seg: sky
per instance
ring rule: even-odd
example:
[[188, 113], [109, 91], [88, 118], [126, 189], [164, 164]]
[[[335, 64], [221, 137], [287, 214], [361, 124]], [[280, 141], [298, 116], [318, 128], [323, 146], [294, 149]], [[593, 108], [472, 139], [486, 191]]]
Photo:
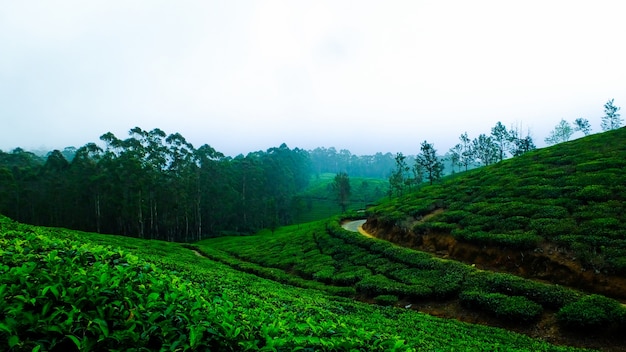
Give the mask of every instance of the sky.
[[620, 0], [432, 1], [343, 1], [135, 0], [36, 0], [28, 1], [0, 0], [0, 150], [7, 151], [17, 148], [50, 150], [96, 142], [108, 131], [123, 139], [135, 125], [147, 131], [157, 127], [169, 134], [178, 132], [197, 147], [207, 143], [224, 154], [233, 156], [286, 144], [292, 148], [336, 147], [360, 155], [382, 152], [417, 154], [422, 140], [433, 143], [439, 154], [445, 154], [465, 131], [472, 138], [488, 133], [498, 121], [509, 127], [515, 124], [530, 132], [538, 147], [561, 119], [588, 118], [595, 133], [599, 132], [604, 103], [613, 98], [617, 106], [626, 106], [626, 2]]

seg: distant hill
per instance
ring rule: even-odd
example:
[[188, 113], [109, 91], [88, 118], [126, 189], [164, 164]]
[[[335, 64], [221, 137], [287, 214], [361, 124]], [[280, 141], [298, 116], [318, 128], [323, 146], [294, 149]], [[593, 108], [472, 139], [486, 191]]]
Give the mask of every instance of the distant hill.
[[[300, 223], [319, 220], [341, 214], [341, 208], [337, 202], [336, 195], [332, 187], [336, 174], [330, 173], [324, 173], [312, 177], [308, 187], [294, 198], [294, 202], [296, 209], [295, 223]], [[368, 205], [379, 200], [388, 194], [389, 183], [387, 179], [364, 177], [357, 177], [349, 176], [351, 189], [351, 193], [347, 210], [359, 210], [364, 209]]]
[[565, 284], [577, 284], [586, 289], [597, 289], [604, 293], [626, 298], [626, 238], [626, 127], [534, 151], [496, 164], [447, 177], [439, 183], [398, 198], [387, 200], [369, 210], [369, 218], [365, 227], [380, 237], [397, 243], [524, 276], [548, 279], [560, 279]]

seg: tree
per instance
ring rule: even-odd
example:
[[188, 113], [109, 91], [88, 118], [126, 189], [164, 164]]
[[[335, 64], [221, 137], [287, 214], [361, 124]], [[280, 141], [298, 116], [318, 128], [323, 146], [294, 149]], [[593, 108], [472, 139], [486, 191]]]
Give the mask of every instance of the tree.
[[533, 141], [530, 130], [529, 128], [525, 137], [522, 137], [521, 129], [521, 124], [517, 126], [512, 126], [509, 132], [511, 144], [510, 150], [511, 156], [516, 157], [522, 155], [532, 150], [537, 149]]
[[395, 160], [396, 164], [396, 168], [389, 178], [390, 186], [390, 192], [392, 196], [395, 190], [399, 196], [401, 196], [405, 185], [406, 173], [410, 170], [406, 162], [406, 157], [401, 152], [396, 154]]
[[442, 174], [443, 168], [443, 164], [438, 158], [435, 151], [433, 144], [428, 143], [425, 139], [425, 141], [421, 143], [420, 149], [420, 153], [416, 156], [416, 163], [424, 170], [427, 175], [430, 184], [432, 185], [434, 181], [440, 178]]
[[480, 134], [478, 138], [475, 138], [472, 142], [472, 149], [474, 153], [474, 157], [484, 166], [490, 165], [498, 160], [498, 148], [491, 137], [484, 134]]
[[591, 132], [591, 126], [588, 120], [584, 118], [577, 118], [574, 122], [574, 131], [579, 131], [583, 132], [585, 136], [589, 135]]
[[509, 147], [510, 141], [510, 137], [509, 133], [506, 128], [502, 123], [498, 121], [496, 125], [491, 129], [491, 135], [496, 146], [498, 150], [498, 161], [502, 161], [504, 159], [506, 152]]
[[344, 172], [341, 172], [336, 175], [334, 179], [333, 186], [338, 204], [342, 207], [342, 212], [345, 212], [350, 200], [351, 193], [351, 189], [350, 182], [348, 174]]
[[460, 136], [461, 145], [462, 151], [460, 155], [460, 164], [464, 166], [466, 172], [469, 167], [474, 161], [474, 153], [472, 149], [472, 145], [471, 141], [468, 136], [467, 132], [466, 132]]
[[622, 123], [621, 115], [617, 112], [622, 108], [614, 106], [614, 99], [610, 99], [604, 106], [605, 116], [602, 117], [601, 127], [603, 131], [606, 131], [616, 129], [620, 127]]
[[450, 161], [452, 165], [452, 171], [454, 174], [454, 168], [457, 167], [459, 172], [461, 171], [461, 166], [462, 166], [461, 162], [462, 146], [461, 144], [457, 144], [452, 148], [450, 149], [447, 156]]
[[549, 136], [544, 139], [547, 144], [556, 144], [568, 141], [574, 132], [574, 130], [571, 126], [570, 123], [563, 119], [562, 118], [558, 125], [551, 131]]

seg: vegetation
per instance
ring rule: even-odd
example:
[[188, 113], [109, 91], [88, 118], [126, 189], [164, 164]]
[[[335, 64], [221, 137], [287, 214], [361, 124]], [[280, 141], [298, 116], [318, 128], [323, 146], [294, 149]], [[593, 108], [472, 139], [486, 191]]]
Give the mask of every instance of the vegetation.
[[342, 210], [342, 212], [346, 212], [347, 207], [349, 203], [351, 194], [351, 189], [349, 176], [345, 173], [342, 172], [337, 174], [334, 179], [333, 185], [333, 189], [336, 195], [337, 201]]
[[293, 203], [296, 194], [304, 190], [310, 179], [309, 158], [307, 152], [299, 149], [290, 149], [286, 145], [229, 159], [206, 144], [196, 149], [178, 133], [167, 135], [159, 129], [145, 131], [137, 127], [130, 130], [129, 138], [121, 140], [109, 132], [100, 137], [107, 146], [103, 149], [92, 143], [78, 149], [70, 164], [59, 151], [53, 151], [42, 164], [33, 155], [20, 150], [9, 153], [0, 153], [0, 212], [22, 222], [51, 226], [62, 226], [75, 229], [174, 241], [191, 241], [225, 232], [252, 232], [258, 229], [289, 223], [304, 209]]
[[[311, 154], [284, 146], [229, 159], [205, 144], [197, 150], [180, 135], [132, 128], [129, 139], [121, 140], [109, 133], [102, 136], [106, 149], [90, 144], [76, 150], [72, 159], [55, 150], [43, 161], [22, 150], [0, 154], [0, 211], [31, 222], [134, 235], [140, 239], [23, 225], [0, 216], [0, 347], [12, 351], [64, 350], [454, 350], [568, 350], [507, 331], [430, 317], [410, 309], [414, 304], [457, 304], [459, 309], [501, 323], [514, 321], [521, 328], [558, 323], [557, 330], [594, 332], [611, 341], [618, 341], [626, 324], [626, 307], [614, 299], [503, 273], [484, 271], [467, 264], [402, 247], [342, 229], [341, 220], [366, 216], [381, 229], [390, 229], [395, 238], [409, 237], [418, 242], [433, 236], [512, 253], [541, 253], [545, 250], [563, 253], [593, 275], [626, 276], [626, 175], [626, 129], [611, 128], [608, 132], [538, 150], [516, 130], [507, 131], [499, 122], [489, 136], [482, 134], [471, 142], [466, 132], [452, 151], [452, 163], [469, 171], [439, 179], [442, 166], [432, 145], [425, 141], [412, 169], [406, 157], [398, 152], [389, 181], [391, 197], [363, 212], [356, 212], [384, 194], [385, 180], [351, 177], [344, 171], [310, 177]], [[344, 216], [281, 227], [307, 217], [316, 218], [310, 199], [326, 200], [330, 214], [347, 211]], [[622, 122], [611, 100], [605, 107], [614, 127]], [[252, 237], [230, 236], [199, 240], [217, 235], [249, 233], [266, 228]], [[587, 134], [588, 123], [579, 118], [575, 128]], [[328, 157], [323, 149], [316, 150], [318, 161]], [[350, 157], [348, 165], [360, 165], [360, 159]], [[475, 162], [491, 166], [468, 170]], [[187, 244], [159, 242], [155, 239], [177, 240]], [[425, 175], [431, 184], [417, 187]], [[516, 160], [505, 160], [506, 148]]]
[[[458, 240], [483, 245], [532, 250], [546, 244], [557, 250], [561, 248], [574, 252], [577, 259], [587, 269], [609, 274], [626, 275], [626, 174], [622, 171], [626, 165], [626, 129], [622, 128], [531, 152], [514, 159], [505, 160], [495, 165], [473, 170], [444, 179], [439, 183], [387, 201], [369, 210], [369, 215], [387, 226], [395, 226], [418, 235], [429, 233], [449, 233]], [[423, 221], [419, 220], [437, 209], [443, 210]]]
[[[294, 216], [294, 223], [303, 223], [325, 219], [341, 214], [341, 208], [338, 204], [337, 192], [334, 187], [336, 174], [326, 173], [320, 175], [312, 176], [308, 187], [294, 197], [293, 204], [299, 209]], [[386, 195], [388, 191], [388, 181], [384, 179], [348, 176], [350, 187], [350, 193], [349, 201], [346, 205], [346, 212], [362, 210], [368, 206], [378, 201]]]
[[621, 108], [614, 105], [614, 99], [610, 99], [604, 106], [605, 116], [602, 117], [601, 122], [601, 126], [603, 131], [613, 130], [621, 127], [622, 121], [621, 116], [618, 112]]
[[[566, 347], [558, 347], [505, 330], [441, 319], [404, 309], [369, 305], [311, 290], [284, 285], [242, 272], [207, 258], [201, 258], [179, 244], [110, 235], [101, 235], [18, 224], [0, 216], [0, 270], [0, 347], [7, 351], [56, 350], [70, 351], [87, 350], [222, 350], [371, 350], [376, 351], [449, 350], [482, 350], [487, 349], [561, 351], [572, 350]], [[380, 304], [390, 304], [391, 296], [377, 296]], [[273, 236], [266, 234], [258, 237], [263, 241]]]
[[[503, 321], [517, 321], [518, 325], [533, 324], [544, 314], [557, 311], [562, 328], [574, 330], [585, 328], [586, 323], [576, 317], [573, 312], [600, 319], [602, 328], [617, 331], [626, 326], [626, 321], [613, 318], [626, 314], [626, 309], [616, 301], [602, 296], [594, 295], [589, 296], [562, 286], [542, 283], [503, 273], [492, 273], [450, 260], [443, 260], [425, 253], [397, 246], [385, 241], [367, 238], [345, 230], [334, 221], [329, 223], [321, 222], [283, 228], [273, 234], [267, 233], [244, 238], [224, 237], [202, 241], [197, 244], [197, 250], [208, 257], [238, 269], [283, 283], [306, 288], [314, 288], [335, 295], [370, 300], [379, 305], [397, 305], [401, 302], [449, 302], [457, 299], [469, 310], [483, 313]], [[612, 310], [610, 314], [598, 313], [597, 309], [586, 303], [590, 297], [601, 297]]]
[[[432, 144], [425, 141], [421, 143], [420, 149], [420, 153], [416, 156], [416, 164], [424, 173], [430, 185], [432, 185], [434, 181], [441, 179], [443, 168], [443, 163], [439, 159], [436, 154], [433, 144]], [[422, 179], [418, 179], [418, 183], [421, 183]]]
[[[568, 141], [571, 137], [574, 134], [575, 130], [567, 120], [561, 119], [558, 125], [551, 131], [549, 136], [544, 139], [547, 144], [556, 144]], [[580, 125], [580, 126], [582, 130], [582, 125]]]

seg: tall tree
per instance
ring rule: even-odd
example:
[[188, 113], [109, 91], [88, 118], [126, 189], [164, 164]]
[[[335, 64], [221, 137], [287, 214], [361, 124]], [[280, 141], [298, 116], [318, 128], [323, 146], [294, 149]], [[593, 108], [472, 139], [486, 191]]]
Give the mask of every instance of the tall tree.
[[568, 141], [571, 137], [574, 132], [574, 130], [571, 126], [569, 122], [563, 119], [561, 120], [550, 133], [548, 137], [545, 138], [545, 142], [548, 144], [556, 144]]
[[577, 118], [574, 122], [574, 131], [581, 131], [586, 136], [590, 134], [591, 132], [591, 126], [588, 120], [584, 118]]
[[475, 138], [472, 142], [472, 149], [474, 153], [474, 157], [484, 166], [490, 165], [498, 160], [498, 146], [496, 145], [491, 137], [484, 134], [480, 134], [478, 138]]
[[604, 106], [605, 116], [602, 117], [601, 126], [602, 130], [605, 131], [616, 129], [621, 127], [622, 121], [621, 116], [618, 112], [621, 108], [614, 105], [614, 99], [610, 99]]
[[420, 153], [416, 156], [416, 163], [424, 170], [431, 185], [433, 184], [433, 182], [441, 177], [443, 169], [443, 164], [436, 155], [436, 151], [433, 144], [429, 143], [426, 140], [421, 143], [420, 149]]
[[523, 136], [521, 131], [522, 129], [521, 124], [519, 125], [513, 125], [509, 131], [511, 144], [510, 148], [510, 152], [513, 157], [516, 157], [524, 154], [532, 150], [536, 149], [533, 139], [531, 135], [530, 129], [527, 130], [526, 136]]
[[335, 177], [333, 183], [333, 188], [337, 201], [341, 208], [343, 213], [345, 213], [350, 200], [351, 192], [350, 180], [348, 174], [344, 172], [339, 172]]
[[461, 157], [463, 150], [462, 145], [459, 143], [449, 150], [448, 154], [448, 158], [450, 161], [452, 165], [452, 170], [454, 173], [454, 168], [457, 167], [459, 172], [461, 171], [461, 167], [462, 165], [461, 161]]
[[460, 162], [464, 167], [466, 172], [473, 163], [474, 159], [474, 153], [472, 149], [472, 144], [470, 139], [468, 136], [467, 132], [464, 132], [459, 138], [461, 142], [460, 144], [462, 150], [460, 154]]
[[406, 177], [409, 170], [406, 160], [406, 156], [402, 155], [404, 154], [400, 152], [396, 154], [395, 160], [396, 164], [395, 169], [392, 173], [389, 178], [390, 188], [390, 195], [393, 196], [395, 190], [398, 196], [402, 195], [404, 189]]
[[496, 125], [491, 129], [491, 135], [496, 146], [498, 150], [498, 162], [503, 160], [508, 149], [510, 144], [510, 135], [505, 126], [499, 121], [498, 121]]

